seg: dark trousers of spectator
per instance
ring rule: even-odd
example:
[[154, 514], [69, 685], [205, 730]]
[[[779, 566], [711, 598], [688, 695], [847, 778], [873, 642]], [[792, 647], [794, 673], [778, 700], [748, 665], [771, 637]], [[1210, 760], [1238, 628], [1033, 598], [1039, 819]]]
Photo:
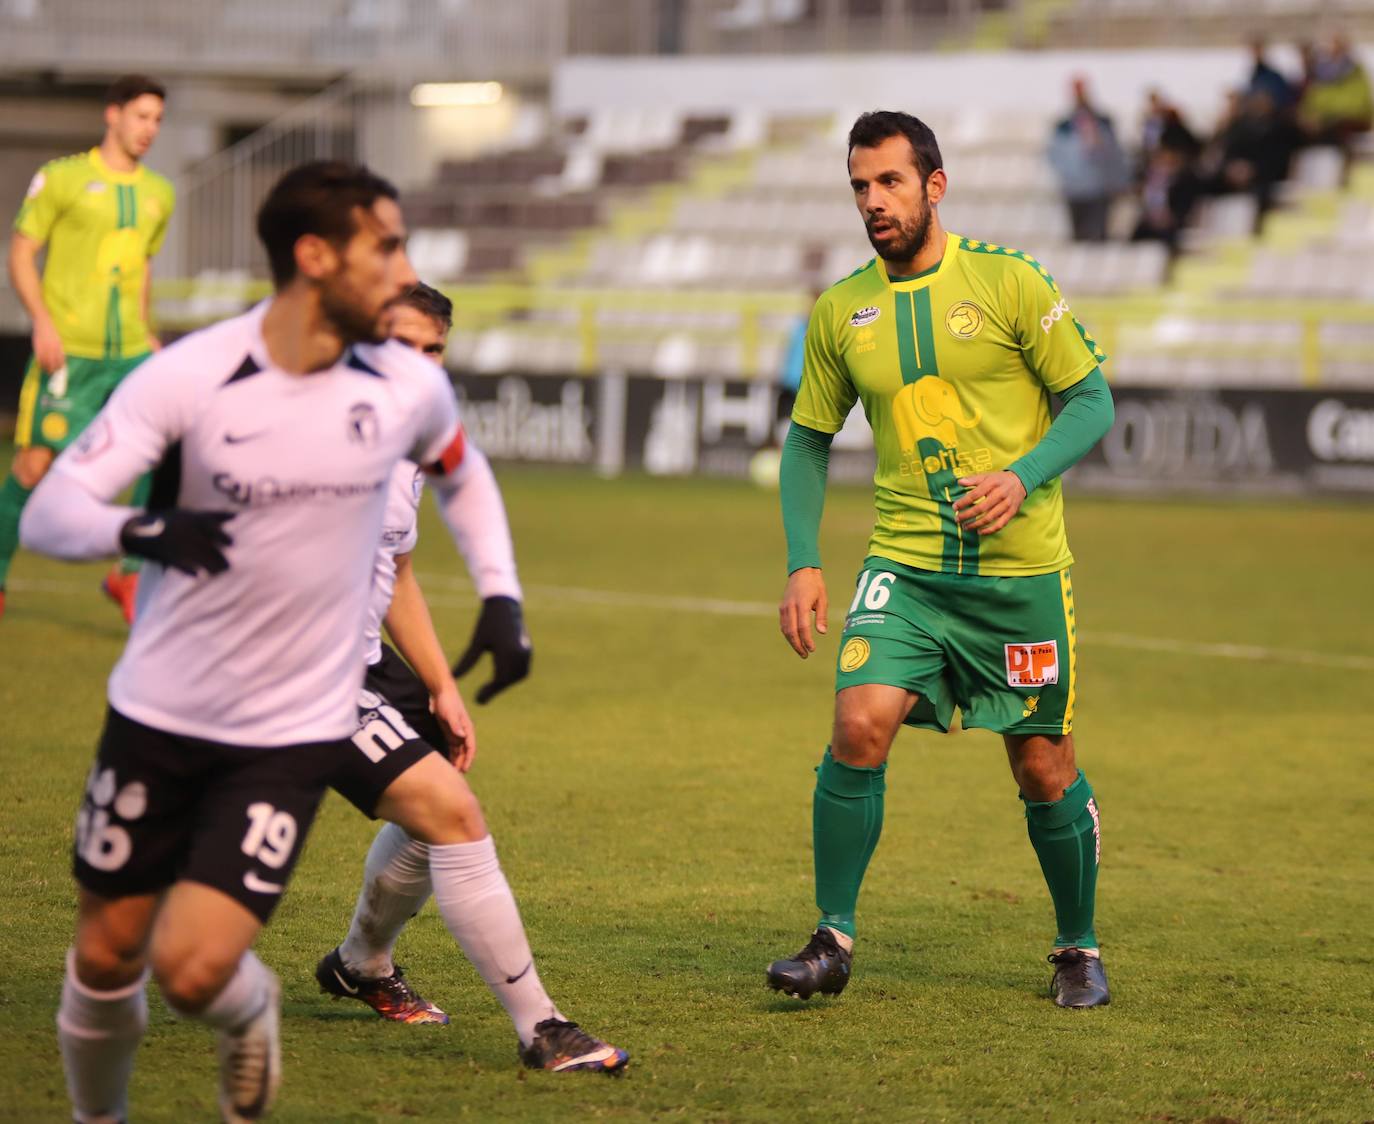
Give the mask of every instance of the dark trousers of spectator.
[[1067, 204], [1071, 222], [1073, 240], [1083, 242], [1103, 242], [1107, 240], [1107, 226], [1110, 203], [1109, 198], [1091, 198], [1089, 199], [1068, 199]]

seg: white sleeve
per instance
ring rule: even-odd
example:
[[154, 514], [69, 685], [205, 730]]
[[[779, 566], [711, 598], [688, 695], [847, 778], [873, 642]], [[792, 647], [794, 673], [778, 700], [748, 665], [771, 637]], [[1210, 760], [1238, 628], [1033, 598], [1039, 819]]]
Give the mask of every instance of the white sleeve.
[[480, 597], [507, 596], [521, 601], [523, 597], [517, 574], [512, 537], [500, 490], [488, 460], [477, 448], [466, 444], [458, 464], [432, 479], [442, 517], [463, 557]]
[[68, 560], [92, 559], [120, 553], [119, 534], [124, 524], [137, 510], [110, 502], [139, 477], [159, 463], [184, 430], [183, 409], [187, 400], [185, 380], [168, 380], [178, 361], [169, 349], [131, 372], [85, 432], [58, 457], [25, 506], [20, 526], [21, 543], [30, 550]]

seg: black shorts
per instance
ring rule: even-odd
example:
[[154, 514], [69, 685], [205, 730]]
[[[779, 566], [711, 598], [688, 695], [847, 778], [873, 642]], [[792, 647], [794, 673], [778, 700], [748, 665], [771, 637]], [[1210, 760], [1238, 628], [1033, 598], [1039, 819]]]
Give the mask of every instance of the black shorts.
[[166, 732], [132, 720], [109, 707], [94, 766], [88, 778], [76, 825], [74, 872], [78, 884], [94, 894], [111, 899], [160, 891], [181, 880], [200, 882], [224, 892], [266, 922], [282, 895], [330, 778], [351, 742], [330, 741], [264, 749], [245, 748]]
[[440, 752], [447, 742], [438, 723], [429, 710], [429, 691], [399, 655], [384, 643], [382, 659], [368, 668], [359, 702], [357, 731], [346, 745], [350, 747], [328, 784], [372, 819], [382, 794], [398, 777], [431, 752]]

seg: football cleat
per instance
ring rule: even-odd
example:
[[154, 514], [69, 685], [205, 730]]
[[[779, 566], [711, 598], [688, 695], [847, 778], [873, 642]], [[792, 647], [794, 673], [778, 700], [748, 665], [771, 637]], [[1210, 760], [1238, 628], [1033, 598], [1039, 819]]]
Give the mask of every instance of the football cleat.
[[217, 1043], [220, 1071], [219, 1107], [224, 1124], [246, 1124], [266, 1117], [274, 1101], [281, 1078], [280, 1037], [281, 987], [276, 975], [271, 973], [268, 1001], [262, 1010], [236, 1033], [220, 1031]]
[[535, 1037], [528, 1046], [520, 1045], [518, 1051], [521, 1062], [527, 1067], [555, 1072], [592, 1071], [616, 1075], [623, 1071], [629, 1060], [628, 1052], [613, 1046], [582, 1031], [576, 1023], [550, 1018], [535, 1025]]
[[806, 1000], [816, 993], [837, 996], [843, 991], [849, 980], [853, 954], [839, 945], [828, 926], [820, 926], [815, 930], [806, 946], [793, 958], [774, 961], [767, 970], [767, 983], [769, 987], [782, 992], [793, 998]]
[[1055, 968], [1050, 987], [1050, 993], [1058, 1006], [1068, 1008], [1085, 1008], [1106, 1005], [1111, 1001], [1104, 967], [1100, 955], [1091, 954], [1078, 948], [1068, 948], [1054, 951], [1047, 959]]
[[101, 588], [105, 595], [119, 607], [126, 623], [131, 626], [135, 615], [136, 595], [139, 577], [137, 572], [124, 574], [117, 567], [109, 572], [102, 581]]
[[401, 967], [395, 966], [391, 975], [374, 979], [358, 976], [347, 970], [337, 948], [323, 958], [316, 967], [315, 976], [322, 990], [338, 998], [355, 999], [366, 1004], [386, 1020], [418, 1025], [448, 1025], [450, 1017], [437, 1006], [423, 999], [405, 979]]

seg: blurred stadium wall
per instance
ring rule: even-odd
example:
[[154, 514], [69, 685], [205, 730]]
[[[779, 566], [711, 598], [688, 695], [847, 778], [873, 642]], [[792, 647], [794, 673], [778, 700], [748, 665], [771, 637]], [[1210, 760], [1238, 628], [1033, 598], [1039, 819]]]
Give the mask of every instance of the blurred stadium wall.
[[[786, 414], [777, 383], [790, 336], [814, 292], [870, 256], [845, 186], [843, 133], [857, 111], [883, 106], [911, 109], [935, 125], [952, 179], [945, 224], [962, 234], [1028, 251], [1049, 265], [1077, 312], [1107, 348], [1121, 416], [1114, 434], [1077, 474], [1082, 485], [1157, 490], [1220, 480], [1232, 488], [1374, 492], [1374, 150], [1366, 133], [1299, 151], [1265, 214], [1245, 190], [1208, 196], [1193, 212], [1174, 256], [1159, 243], [1129, 241], [1142, 202], [1129, 188], [1114, 201], [1107, 244], [1075, 243], [1044, 150], [1051, 125], [1068, 109], [1070, 79], [1081, 76], [1134, 159], [1147, 91], [1158, 88], [1205, 140], [1250, 74], [1249, 37], [1268, 36], [1271, 61], [1290, 76], [1303, 69], [1297, 44], [1347, 36], [1366, 70], [1374, 70], [1374, 1], [921, 0], [219, 0], [0, 0], [0, 201], [12, 214], [38, 164], [99, 139], [99, 92], [113, 74], [146, 69], [169, 84], [168, 120], [149, 161], [178, 184], [177, 219], [157, 267], [157, 319], [167, 335], [233, 312], [266, 290], [251, 221], [258, 198], [286, 166], [323, 155], [367, 160], [403, 186], [418, 269], [453, 294], [460, 312], [450, 360], [477, 438], [498, 458], [661, 472], [749, 473]], [[27, 348], [25, 320], [7, 284], [0, 284], [0, 415], [12, 409]], [[866, 433], [858, 420], [844, 436], [834, 471], [859, 480], [871, 470]]]

